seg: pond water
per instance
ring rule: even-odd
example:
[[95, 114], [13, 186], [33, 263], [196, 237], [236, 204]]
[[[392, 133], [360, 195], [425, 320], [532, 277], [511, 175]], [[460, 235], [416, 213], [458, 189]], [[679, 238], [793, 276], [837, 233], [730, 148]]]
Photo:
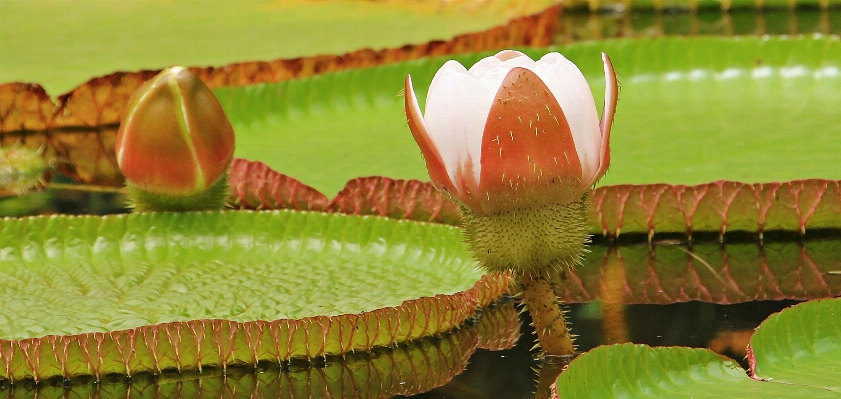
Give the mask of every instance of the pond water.
[[[52, 379], [37, 385], [27, 382], [14, 384], [0, 383], [0, 397], [15, 398], [195, 398], [229, 398], [268, 397], [289, 399], [312, 398], [401, 398], [432, 399], [535, 398], [540, 362], [535, 358], [534, 337], [526, 312], [516, 317], [516, 301], [509, 298], [494, 308], [486, 310], [478, 322], [445, 336], [368, 354], [351, 355], [344, 359], [331, 358], [280, 365], [266, 364], [232, 367], [225, 372], [217, 368], [210, 368], [201, 373], [179, 373], [171, 369], [158, 377], [147, 374], [137, 375], [130, 379], [120, 375], [108, 375], [98, 384], [90, 378], [78, 378], [71, 381]], [[628, 341], [653, 345], [677, 345], [697, 347], [709, 347], [744, 363], [744, 350], [750, 331], [769, 315], [794, 303], [790, 301], [760, 301], [733, 305], [719, 305], [697, 302], [662, 305], [608, 305], [597, 303], [567, 305], [569, 321], [580, 351], [586, 351], [598, 345]], [[482, 319], [501, 318], [510, 322], [512, 315], [517, 322], [513, 327], [521, 333], [514, 347], [502, 350], [475, 349], [475, 333], [482, 328]], [[510, 335], [509, 328], [498, 328], [493, 335]], [[423, 392], [408, 396], [393, 393]], [[623, 316], [617, 324], [617, 314]]]
[[[361, 390], [370, 391], [373, 397], [388, 397], [388, 387], [416, 384], [429, 392], [394, 397], [466, 399], [495, 398], [534, 398], [539, 362], [534, 357], [534, 336], [529, 326], [528, 313], [519, 316], [521, 337], [513, 348], [493, 351], [459, 346], [473, 334], [471, 327], [466, 327], [453, 338], [437, 338], [372, 355], [379, 358], [399, 362], [422, 357], [421, 364], [449, 363], [453, 368], [441, 382], [430, 376], [422, 382], [399, 381], [399, 376], [355, 377], [352, 384], [343, 379], [362, 362], [370, 360], [364, 356], [350, 357], [344, 361], [337, 359], [317, 360], [308, 364], [264, 365], [231, 368], [224, 376], [221, 370], [209, 369], [203, 375], [170, 373], [157, 378], [147, 375], [136, 376], [130, 380], [123, 376], [110, 376], [98, 384], [84, 378], [68, 382], [54, 379], [40, 384], [0, 384], [0, 397], [28, 398], [43, 397], [154, 397], [191, 398], [272, 396], [289, 398], [328, 397], [326, 392], [345, 392], [334, 397], [359, 397]], [[581, 352], [599, 345], [626, 342], [711, 348], [744, 363], [744, 349], [751, 331], [767, 316], [795, 303], [791, 301], [759, 301], [732, 305], [691, 302], [666, 305], [620, 305], [595, 302], [567, 306], [572, 332], [578, 335], [577, 344]], [[806, 9], [795, 12], [784, 10], [687, 13], [678, 11], [662, 13], [647, 12], [611, 13], [566, 12], [562, 17], [556, 37], [557, 44], [576, 40], [615, 37], [648, 37], [665, 35], [742, 34], [828, 34], [841, 32], [841, 10]], [[51, 200], [52, 210], [68, 213], [112, 213], [122, 201], [119, 196], [58, 193]], [[463, 373], [464, 362], [448, 355], [460, 356], [466, 353], [470, 359]], [[500, 304], [500, 309], [517, 306], [513, 299]], [[442, 383], [458, 372], [448, 383], [430, 390], [436, 381]], [[282, 387], [290, 384], [301, 391], [290, 391]], [[360, 389], [362, 381], [368, 383], [368, 389]], [[433, 358], [432, 351], [443, 357]]]

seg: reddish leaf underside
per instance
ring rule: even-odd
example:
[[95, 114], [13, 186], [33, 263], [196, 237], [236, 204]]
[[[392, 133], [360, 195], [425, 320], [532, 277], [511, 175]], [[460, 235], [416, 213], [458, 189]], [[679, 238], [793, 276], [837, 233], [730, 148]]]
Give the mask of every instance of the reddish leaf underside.
[[[96, 185], [119, 186], [124, 182], [116, 163], [114, 148], [116, 126], [120, 121], [129, 98], [137, 88], [157, 74], [157, 69], [133, 72], [119, 72], [94, 78], [53, 101], [39, 84], [17, 82], [0, 84], [0, 146], [9, 146], [19, 141], [34, 150], [43, 146], [46, 159], [55, 161], [59, 171], [79, 182]], [[560, 13], [560, 7], [552, 7], [540, 13], [511, 20], [507, 25], [496, 27], [486, 31], [461, 35], [447, 41], [434, 41], [427, 43], [380, 50], [364, 49], [341, 55], [321, 55], [310, 57], [269, 61], [236, 63], [220, 67], [192, 67], [188, 69], [200, 77], [211, 88], [277, 82], [343, 70], [376, 66], [426, 57], [522, 46], [539, 47], [549, 45]]]
[[235, 208], [256, 210], [267, 209], [286, 209], [324, 211], [328, 208], [328, 199], [320, 192], [288, 176], [276, 172], [263, 163], [236, 158], [231, 164], [229, 172], [229, 181], [232, 201]]
[[451, 224], [458, 224], [461, 218], [460, 208], [453, 202], [448, 200], [429, 183], [416, 180], [395, 180], [383, 177], [363, 177], [349, 181], [330, 203], [329, 210], [335, 212], [359, 215], [370, 214], [400, 219], [406, 219]]
[[[621, 233], [642, 233], [654, 240], [656, 233], [680, 233], [691, 239], [696, 232], [715, 233], [721, 238], [728, 232], [756, 233], [758, 239], [762, 239], [766, 231], [787, 231], [802, 235], [809, 230], [841, 228], [841, 181], [812, 179], [777, 183], [745, 183], [720, 181], [692, 186], [659, 184], [603, 186], [594, 190], [589, 222], [591, 232], [612, 239], [619, 237]], [[343, 190], [330, 202], [329, 211], [352, 214], [372, 214], [394, 218], [458, 224], [461, 218], [458, 206], [444, 198], [430, 183], [413, 180], [396, 180], [375, 176], [357, 178], [349, 181]], [[237, 160], [231, 174], [231, 183], [236, 201], [245, 209], [276, 209], [289, 207], [290, 195], [295, 195], [295, 209], [324, 209], [320, 204], [323, 199], [308, 188], [305, 195], [296, 192], [274, 189], [275, 200], [255, 200], [266, 197], [267, 188], [291, 183], [288, 176], [266, 172], [258, 180], [259, 188], [242, 179], [255, 178], [253, 174], [243, 174], [237, 171], [258, 167], [246, 165], [247, 161]], [[301, 202], [304, 198], [312, 198], [307, 206]], [[269, 170], [264, 164], [259, 170]]]
[[[679, 240], [657, 240], [652, 232], [653, 242], [639, 241], [631, 245], [592, 245], [583, 265], [564, 277], [563, 289], [558, 292], [563, 301], [573, 303], [600, 300], [611, 303], [646, 303], [663, 304], [696, 300], [725, 304], [757, 300], [808, 299], [841, 295], [841, 243], [836, 239], [818, 239], [767, 241], [759, 245], [760, 240], [726, 242], [696, 240], [691, 248]], [[747, 231], [758, 232], [759, 219], [749, 219], [764, 214], [766, 230], [785, 230], [798, 232], [802, 223], [806, 230], [821, 228], [841, 229], [841, 181], [808, 180], [764, 185], [719, 182], [690, 187], [662, 185], [601, 187], [595, 190], [596, 203], [601, 205], [591, 213], [591, 227], [599, 220], [619, 220], [632, 226], [622, 232], [647, 233], [644, 202], [647, 192], [660, 193], [654, 210], [656, 232], [686, 232], [687, 223], [679, 206], [668, 200], [667, 191], [702, 193], [697, 200], [684, 207], [694, 204], [694, 218], [689, 218], [689, 231], [711, 231], [720, 234], [722, 217], [730, 218], [725, 227], [738, 226]], [[430, 183], [389, 179], [381, 177], [354, 178], [330, 203], [327, 211], [361, 215], [376, 215], [394, 218], [457, 224], [461, 218], [458, 207], [443, 197]], [[729, 199], [722, 192], [736, 193], [732, 198], [751, 198], [746, 193], [770, 196], [761, 208]], [[728, 212], [724, 206], [725, 200], [732, 206]], [[682, 217], [668, 219], [676, 213]], [[699, 224], [705, 229], [693, 229]]]
[[125, 381], [74, 381], [69, 389], [63, 385], [42, 384], [38, 389], [39, 397], [64, 397], [76, 394], [84, 396], [91, 392], [101, 393], [103, 397], [110, 397], [112, 392], [156, 392], [158, 396], [173, 397], [186, 392], [195, 392], [204, 397], [218, 397], [224, 393], [241, 392], [252, 397], [300, 399], [319, 397], [341, 397], [351, 391], [361, 398], [389, 398], [395, 395], [411, 395], [427, 391], [445, 384], [464, 370], [469, 359], [477, 348], [496, 350], [513, 347], [519, 334], [519, 317], [512, 301], [487, 309], [481, 316], [476, 326], [457, 329], [438, 338], [424, 339], [378, 352], [375, 356], [350, 356], [340, 359], [331, 359], [323, 366], [287, 369], [274, 367], [262, 368], [257, 374], [247, 369], [242, 371], [204, 368], [200, 377], [190, 372], [158, 375], [155, 379], [137, 376]]
[[736, 182], [720, 181], [692, 186], [659, 184], [645, 185], [622, 185], [601, 187], [594, 191], [590, 224], [594, 231], [609, 237], [618, 237], [620, 233], [645, 233], [651, 239], [657, 233], [685, 233], [690, 239], [695, 231], [715, 232], [722, 236], [729, 231], [743, 231], [757, 233], [761, 240], [764, 232], [772, 230], [785, 230], [803, 234], [810, 229], [841, 229], [841, 181], [811, 179], [786, 182], [748, 184]]
[[515, 346], [520, 337], [520, 331], [521, 327], [520, 322], [519, 313], [512, 300], [504, 303], [497, 307], [484, 310], [477, 328], [479, 331], [479, 339], [478, 348], [492, 351], [509, 349]]
[[[436, 41], [381, 50], [364, 49], [341, 55], [320, 55], [310, 57], [267, 61], [235, 63], [220, 67], [190, 67], [190, 71], [196, 74], [211, 88], [277, 82], [343, 70], [376, 66], [430, 56], [436, 56], [522, 46], [539, 47], [550, 45], [561, 8], [556, 6], [534, 15], [513, 19], [506, 24], [486, 31], [459, 35], [447, 41]], [[59, 97], [54, 103], [39, 85], [27, 83], [9, 83], [0, 85], [0, 136], [11, 133], [25, 131], [43, 131], [69, 127], [84, 127], [93, 128], [119, 123], [128, 98], [142, 83], [156, 75], [159, 71], [146, 70], [135, 72], [118, 72], [105, 76], [94, 78], [70, 92]]]

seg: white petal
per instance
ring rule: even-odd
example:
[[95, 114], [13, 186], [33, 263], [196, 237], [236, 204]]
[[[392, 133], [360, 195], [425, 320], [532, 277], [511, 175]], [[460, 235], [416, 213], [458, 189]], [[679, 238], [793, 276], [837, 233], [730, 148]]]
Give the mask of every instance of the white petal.
[[553, 64], [559, 64], [565, 61], [569, 61], [563, 55], [557, 52], [550, 52], [541, 57], [537, 62], [538, 64], [542, 63]]
[[490, 56], [482, 59], [473, 65], [467, 72], [475, 76], [479, 76], [478, 74], [483, 73], [480, 71], [486, 71], [494, 68], [503, 62], [503, 61], [498, 58], [494, 56]]
[[460, 182], [455, 179], [456, 172], [467, 163], [468, 158], [472, 160], [474, 177], [479, 182], [481, 159], [481, 145], [484, 128], [496, 91], [490, 89], [479, 79], [467, 73], [453, 73], [442, 75], [430, 90], [427, 99], [427, 106], [424, 118], [432, 139], [440, 153], [449, 176], [459, 190], [463, 189]]
[[582, 179], [585, 183], [598, 171], [600, 161], [601, 135], [596, 107], [592, 93], [586, 80], [578, 67], [558, 53], [558, 56], [544, 56], [534, 69], [548, 87], [560, 105], [569, 124], [582, 167]]
[[511, 50], [509, 49], [507, 50], [503, 50], [494, 55], [493, 57], [498, 59], [502, 61], [505, 61], [509, 59], [518, 57], [523, 56], [528, 57], [523, 53], [519, 51], [515, 50]]
[[523, 55], [507, 59], [508, 60], [503, 61], [502, 66], [506, 67], [509, 70], [515, 67], [522, 67], [528, 69], [534, 69], [536, 64], [534, 60], [524, 54]]
[[[430, 84], [430, 93], [436, 85], [438, 80], [443, 76], [455, 73], [463, 73], [467, 72], [466, 68], [462, 64], [457, 61], [453, 60], [449, 60], [437, 71], [432, 80]], [[428, 106], [429, 103], [428, 96], [427, 97], [426, 105]]]
[[467, 72], [483, 80], [488, 87], [496, 92], [507, 74], [515, 67], [523, 67], [531, 70], [535, 66], [535, 62], [528, 56], [518, 51], [512, 50], [503, 50], [494, 56], [484, 58], [472, 66]]

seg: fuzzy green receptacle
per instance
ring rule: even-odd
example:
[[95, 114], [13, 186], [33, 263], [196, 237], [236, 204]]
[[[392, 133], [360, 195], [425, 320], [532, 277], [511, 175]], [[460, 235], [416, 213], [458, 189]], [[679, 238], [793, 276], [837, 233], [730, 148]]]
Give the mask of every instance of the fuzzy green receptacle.
[[460, 204], [464, 212], [463, 229], [468, 247], [480, 266], [490, 272], [512, 270], [516, 272], [523, 290], [523, 299], [532, 315], [539, 342], [545, 355], [562, 356], [574, 354], [574, 346], [550, 282], [550, 273], [578, 265], [589, 237], [587, 231], [588, 192], [606, 171], [610, 163], [609, 137], [618, 95], [616, 76], [609, 58], [602, 53], [606, 83], [605, 105], [600, 123], [589, 86], [579, 69], [559, 53], [548, 53], [537, 62], [517, 51], [507, 50], [481, 60], [468, 70], [457, 61], [448, 61], [437, 72], [430, 85], [424, 114], [420, 109], [409, 75], [405, 82], [405, 106], [409, 127], [424, 157], [432, 183], [447, 196]]
[[118, 132], [115, 147], [118, 164], [126, 180], [131, 204], [135, 211], [187, 211], [218, 210], [224, 207], [227, 196], [227, 171], [233, 159], [235, 140], [233, 129], [220, 104], [210, 89], [196, 75], [181, 67], [172, 67], [164, 70], [138, 88], [129, 100], [128, 106]]

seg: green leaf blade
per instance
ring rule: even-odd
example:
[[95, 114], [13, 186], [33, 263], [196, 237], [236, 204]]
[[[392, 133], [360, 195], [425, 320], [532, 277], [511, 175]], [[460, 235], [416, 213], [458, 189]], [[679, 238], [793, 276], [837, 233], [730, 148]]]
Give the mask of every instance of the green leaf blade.
[[105, 216], [55, 216], [0, 220], [0, 308], [4, 309], [0, 337], [0, 378], [17, 379], [91, 374], [155, 372], [168, 368], [195, 369], [204, 365], [251, 364], [264, 360], [276, 362], [296, 357], [314, 357], [391, 345], [449, 331], [512, 288], [510, 276], [483, 276], [468, 257], [457, 228], [435, 224], [312, 212], [273, 211], [269, 212], [238, 211], [198, 213], [146, 213]]
[[647, 398], [656, 397], [704, 399], [709, 398], [753, 398], [763, 397], [786, 398], [832, 398], [838, 395], [815, 387], [791, 385], [753, 380], [746, 375], [744, 370], [735, 362], [706, 349], [674, 348], [653, 348], [642, 345], [623, 344], [599, 347], [578, 358], [557, 379], [557, 397], [567, 399], [600, 397], [605, 398]]
[[652, 348], [644, 345], [624, 344], [598, 347], [574, 360], [566, 371], [557, 378], [556, 396], [566, 399], [592, 397], [617, 398], [641, 398], [658, 397], [703, 399], [708, 398], [768, 397], [781, 398], [836, 398], [841, 390], [841, 313], [841, 299], [834, 298], [807, 302], [784, 310], [763, 322], [752, 337], [748, 357], [754, 375], [752, 379], [736, 362], [708, 350], [677, 347]]
[[773, 315], [763, 322], [750, 341], [749, 359], [756, 378], [767, 378], [783, 383], [817, 386], [841, 395], [841, 316], [841, 299], [827, 299], [807, 302], [796, 306], [789, 310]]

